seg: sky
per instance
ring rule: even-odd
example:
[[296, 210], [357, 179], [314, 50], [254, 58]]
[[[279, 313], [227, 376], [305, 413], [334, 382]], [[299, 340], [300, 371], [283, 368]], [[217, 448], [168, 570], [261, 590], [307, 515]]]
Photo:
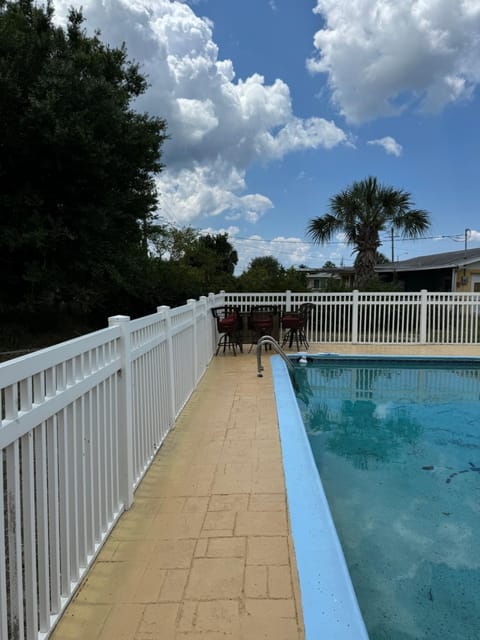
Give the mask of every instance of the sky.
[[82, 7], [88, 34], [100, 29], [102, 40], [113, 46], [126, 45], [129, 59], [138, 63], [150, 86], [134, 105], [137, 110], [166, 118], [169, 137], [163, 148], [164, 169], [158, 178], [159, 218], [180, 228], [188, 225], [209, 233], [227, 233], [239, 256], [237, 274], [244, 270], [255, 256], [273, 255], [285, 266], [321, 267], [328, 259], [338, 265], [352, 266], [355, 256], [340, 233], [327, 245], [314, 245], [306, 232], [309, 221], [328, 212], [330, 198], [357, 181], [373, 175], [383, 184], [410, 192], [415, 207], [429, 211], [432, 225], [423, 240], [410, 241], [384, 233], [380, 250], [390, 259], [403, 260], [418, 256], [480, 246], [480, 0], [229, 0], [54, 0], [55, 19], [63, 25], [69, 6]]

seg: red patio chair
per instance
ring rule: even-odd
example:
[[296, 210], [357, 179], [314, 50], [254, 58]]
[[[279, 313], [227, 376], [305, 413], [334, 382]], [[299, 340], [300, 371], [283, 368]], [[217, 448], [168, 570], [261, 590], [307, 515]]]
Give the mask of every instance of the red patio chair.
[[282, 348], [287, 342], [290, 349], [295, 339], [297, 350], [300, 350], [300, 345], [304, 345], [308, 351], [309, 345], [305, 331], [308, 322], [315, 307], [314, 303], [303, 303], [296, 312], [288, 312], [284, 313], [281, 320], [282, 332], [283, 336], [282, 343]]
[[227, 348], [232, 348], [234, 354], [236, 357], [236, 348], [238, 347], [242, 353], [243, 351], [241, 332], [240, 315], [237, 307], [224, 306], [211, 309], [213, 315], [216, 320], [218, 332], [220, 336], [215, 354], [218, 355], [219, 350], [223, 345], [223, 354]]
[[[252, 344], [250, 348], [250, 351], [260, 338], [266, 335], [270, 335], [273, 333], [274, 321], [274, 317], [277, 312], [277, 308], [275, 306], [267, 305], [255, 307], [251, 309], [248, 322], [249, 328], [252, 334]], [[267, 348], [268, 344], [264, 346]]]

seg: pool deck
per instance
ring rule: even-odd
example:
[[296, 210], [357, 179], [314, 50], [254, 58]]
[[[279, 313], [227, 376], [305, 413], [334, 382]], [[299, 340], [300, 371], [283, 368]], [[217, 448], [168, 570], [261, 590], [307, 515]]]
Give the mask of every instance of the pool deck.
[[[55, 640], [300, 640], [304, 637], [303, 622], [296, 567], [287, 509], [284, 478], [272, 377], [267, 355], [263, 354], [264, 378], [256, 378], [256, 355], [226, 353], [214, 358], [137, 490], [133, 507], [123, 514], [77, 593], [50, 637]], [[419, 347], [407, 346], [318, 344], [310, 346], [310, 354], [322, 352], [379, 354], [480, 356], [480, 347], [439, 346]]]

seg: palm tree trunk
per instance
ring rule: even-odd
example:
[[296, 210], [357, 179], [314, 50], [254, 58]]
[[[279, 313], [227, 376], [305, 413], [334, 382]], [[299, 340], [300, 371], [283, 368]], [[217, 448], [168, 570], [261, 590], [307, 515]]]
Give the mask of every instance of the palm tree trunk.
[[366, 286], [369, 281], [373, 279], [375, 275], [376, 255], [375, 249], [369, 249], [371, 248], [359, 251], [355, 260], [354, 267], [355, 270], [354, 283], [355, 288], [362, 289]]

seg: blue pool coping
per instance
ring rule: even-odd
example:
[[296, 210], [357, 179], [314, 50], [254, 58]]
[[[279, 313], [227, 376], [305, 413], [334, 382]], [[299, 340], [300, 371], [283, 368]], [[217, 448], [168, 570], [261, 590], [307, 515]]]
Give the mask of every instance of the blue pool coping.
[[339, 640], [368, 640], [368, 636], [321, 481], [313, 456], [287, 368], [280, 356], [273, 356], [270, 360], [272, 369], [285, 477], [288, 505], [299, 580], [306, 640], [334, 639]]

